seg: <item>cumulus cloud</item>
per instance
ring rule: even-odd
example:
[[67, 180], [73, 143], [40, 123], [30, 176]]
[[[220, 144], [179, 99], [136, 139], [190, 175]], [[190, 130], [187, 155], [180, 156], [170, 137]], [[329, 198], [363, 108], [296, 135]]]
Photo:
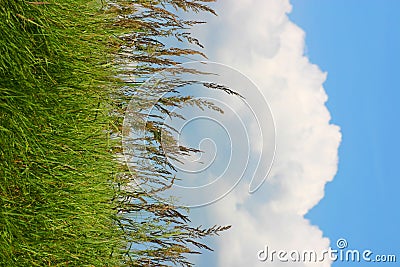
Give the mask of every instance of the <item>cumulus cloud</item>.
[[[277, 151], [275, 161], [268, 178], [261, 188], [254, 194], [248, 194], [249, 181], [242, 183], [233, 191], [220, 201], [194, 212], [201, 215], [203, 219], [209, 217], [211, 223], [232, 224], [232, 229], [216, 240], [215, 253], [205, 255], [214, 259], [200, 259], [200, 266], [242, 267], [247, 266], [265, 266], [266, 262], [260, 262], [257, 258], [257, 252], [268, 245], [270, 249], [300, 250], [311, 249], [319, 251], [329, 248], [329, 240], [323, 237], [322, 231], [304, 218], [305, 214], [323, 198], [325, 184], [332, 180], [337, 170], [338, 156], [338, 148], [341, 138], [338, 126], [330, 124], [330, 114], [325, 105], [327, 97], [323, 87], [326, 75], [304, 55], [305, 43], [305, 33], [286, 16], [292, 8], [288, 0], [254, 0], [220, 1], [214, 6], [219, 16], [208, 18], [208, 24], [197, 28], [195, 33], [206, 47], [206, 52], [210, 60], [223, 63], [238, 69], [253, 80], [267, 99], [275, 118]], [[282, 263], [275, 261], [267, 266], [330, 266], [331, 262], [327, 260], [319, 263]]]

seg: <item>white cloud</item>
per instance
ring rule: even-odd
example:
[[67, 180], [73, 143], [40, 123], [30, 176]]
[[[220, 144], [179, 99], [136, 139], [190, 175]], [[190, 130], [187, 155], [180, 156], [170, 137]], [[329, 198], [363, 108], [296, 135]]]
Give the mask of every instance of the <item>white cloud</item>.
[[[211, 223], [232, 224], [232, 229], [216, 239], [215, 253], [212, 254], [219, 266], [239, 267], [246, 266], [266, 266], [257, 260], [257, 252], [267, 244], [272, 249], [300, 250], [311, 249], [322, 251], [328, 248], [329, 240], [323, 237], [321, 230], [302, 217], [323, 198], [325, 184], [333, 179], [337, 169], [337, 155], [341, 136], [338, 127], [330, 124], [330, 114], [325, 105], [327, 97], [322, 85], [327, 76], [315, 65], [311, 64], [304, 55], [305, 43], [305, 33], [287, 18], [292, 7], [287, 0], [254, 0], [220, 1], [216, 5], [218, 17], [208, 19], [208, 24], [197, 29], [195, 33], [206, 47], [206, 53], [211, 60], [229, 65], [241, 71], [253, 80], [260, 88], [271, 107], [275, 119], [277, 136], [277, 147], [275, 163], [267, 180], [259, 191], [252, 195], [247, 194], [248, 184], [243, 183], [221, 201], [195, 212], [207, 214]], [[331, 266], [330, 262], [326, 261], [322, 263], [269, 263], [268, 266]]]

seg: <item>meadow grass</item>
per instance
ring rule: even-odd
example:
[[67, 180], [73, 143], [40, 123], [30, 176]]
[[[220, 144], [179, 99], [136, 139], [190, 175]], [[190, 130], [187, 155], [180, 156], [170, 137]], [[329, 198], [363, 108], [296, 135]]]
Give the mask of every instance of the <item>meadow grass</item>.
[[[185, 31], [197, 22], [183, 20], [167, 10], [214, 12], [201, 2], [207, 3], [213, 0], [194, 1], [176, 0], [149, 1], [145, 0], [130, 1], [118, 0], [111, 6], [102, 1], [66, 0], [33, 1], [11, 0], [0, 0], [0, 262], [0, 266], [166, 266], [194, 266], [185, 255], [199, 253], [195, 249], [212, 249], [196, 240], [227, 230], [229, 226], [214, 226], [210, 228], [192, 227], [186, 210], [163, 202], [139, 190], [124, 189], [132, 180], [132, 172], [114, 158], [122, 153], [120, 140], [109, 137], [121, 134], [121, 126], [125, 108], [131, 97], [122, 88], [131, 91], [139, 84], [124, 82], [123, 75], [127, 74], [144, 79], [156, 71], [179, 64], [174, 58], [202, 53], [191, 49], [169, 48], [157, 41], [158, 37], [184, 39], [190, 43], [199, 43]], [[163, 163], [166, 159], [154, 135], [154, 147], [148, 147], [147, 156], [153, 160], [150, 165], [136, 171], [161, 180], [166, 176], [173, 175]], [[188, 99], [176, 97], [165, 104], [179, 105]], [[124, 60], [138, 64], [135, 69], [124, 68]], [[149, 135], [160, 128], [145, 128]]]
[[110, 96], [114, 87], [111, 59], [114, 48], [109, 34], [102, 29], [107, 15], [101, 12], [101, 3], [77, 0], [68, 0], [44, 2], [32, 2], [16, 0], [0, 0], [0, 195], [0, 266], [119, 266], [121, 262], [121, 250], [124, 246], [121, 230], [114, 224], [115, 205], [112, 201], [116, 193], [111, 186], [117, 164], [113, 159], [112, 144], [107, 132], [112, 123], [110, 115]]

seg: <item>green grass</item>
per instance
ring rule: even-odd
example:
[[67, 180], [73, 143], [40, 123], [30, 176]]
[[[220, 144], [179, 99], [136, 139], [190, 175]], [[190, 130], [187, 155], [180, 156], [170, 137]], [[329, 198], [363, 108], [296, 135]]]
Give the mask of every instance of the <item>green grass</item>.
[[[128, 86], [133, 90], [137, 84], [129, 84], [115, 77], [125, 74], [135, 75], [142, 80], [156, 71], [179, 63], [176, 58], [202, 53], [195, 50], [175, 48], [168, 49], [164, 44], [153, 41], [159, 37], [183, 39], [190, 43], [198, 41], [184, 34], [194, 22], [187, 22], [166, 10], [173, 8], [187, 12], [214, 12], [197, 1], [165, 0], [150, 2], [146, 0], [129, 1], [116, 0], [120, 7], [103, 8], [104, 1], [52, 0], [44, 2], [13, 0], [0, 0], [0, 261], [0, 266], [165, 266], [171, 265], [194, 266], [187, 259], [187, 254], [196, 253], [195, 249], [211, 249], [195, 240], [214, 235], [230, 227], [214, 226], [210, 228], [192, 227], [186, 210], [155, 199], [146, 192], [125, 190], [123, 184], [131, 182], [132, 178], [126, 166], [113, 159], [121, 152], [120, 140], [110, 140], [109, 133], [120, 133], [124, 110], [130, 98], [120, 89]], [[155, 163], [137, 170], [161, 179], [167, 174], [173, 176], [156, 156]], [[138, 67], [134, 70], [118, 69], [118, 60], [136, 61]], [[134, 18], [116, 19], [118, 15], [135, 13], [137, 4], [148, 10]], [[155, 141], [155, 149], [147, 151], [150, 158], [157, 154], [160, 147]], [[134, 59], [130, 56], [124, 58], [130, 48], [138, 50]], [[179, 104], [186, 99], [176, 97], [168, 104]], [[120, 55], [124, 50], [122, 44], [129, 49]], [[155, 129], [148, 128], [149, 134]], [[154, 165], [159, 167], [154, 173]]]
[[115, 205], [111, 200], [115, 194], [111, 186], [111, 180], [117, 167], [110, 151], [112, 145], [105, 131], [110, 128], [110, 96], [113, 87], [110, 59], [114, 48], [110, 44], [109, 36], [102, 29], [106, 15], [100, 12], [101, 3], [76, 0], [33, 2], [13, 0], [0, 0], [0, 109], [0, 266], [116, 266], [120, 264], [120, 250], [123, 246], [120, 230], [114, 225]]

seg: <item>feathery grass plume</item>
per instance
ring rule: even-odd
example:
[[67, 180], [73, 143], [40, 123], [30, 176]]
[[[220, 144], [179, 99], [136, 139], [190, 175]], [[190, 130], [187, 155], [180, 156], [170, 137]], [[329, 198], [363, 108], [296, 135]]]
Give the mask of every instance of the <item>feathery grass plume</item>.
[[[183, 58], [193, 55], [205, 56], [201, 51], [202, 46], [199, 41], [189, 34], [190, 28], [202, 22], [181, 19], [174, 10], [197, 12], [204, 11], [214, 13], [205, 3], [209, 1], [135, 1], [134, 5], [121, 1], [114, 1], [113, 9], [118, 11], [118, 16], [112, 24], [117, 25], [119, 30], [126, 29], [117, 34], [122, 44], [117, 55], [117, 63], [120, 67], [121, 89], [118, 94], [119, 112], [115, 113], [121, 126], [127, 104], [133, 97], [135, 108], [128, 111], [135, 113], [130, 117], [146, 121], [144, 137], [131, 141], [134, 148], [129, 155], [125, 154], [135, 169], [130, 173], [127, 166], [121, 166], [120, 179], [120, 187], [119, 225], [124, 230], [127, 241], [130, 245], [126, 252], [127, 264], [134, 266], [194, 266], [187, 258], [187, 254], [197, 254], [202, 249], [213, 250], [198, 239], [215, 235], [230, 228], [230, 226], [214, 226], [206, 228], [192, 226], [186, 209], [179, 206], [179, 201], [174, 206], [160, 197], [159, 192], [169, 189], [177, 178], [175, 168], [167, 158], [179, 160], [180, 156], [199, 150], [190, 147], [178, 146], [177, 141], [172, 134], [176, 130], [163, 122], [163, 115], [184, 119], [179, 110], [187, 106], [195, 106], [201, 109], [211, 109], [223, 113], [221, 109], [212, 102], [182, 94], [178, 89], [188, 85], [199, 84], [205, 88], [209, 87], [199, 81], [182, 79], [180, 74], [201, 74], [198, 70], [186, 68], [180, 64]], [[156, 86], [151, 88], [139, 86], [147, 79], [159, 71], [164, 71], [168, 75]], [[171, 40], [175, 40], [179, 46], [182, 42], [198, 45], [199, 50], [170, 46]], [[148, 95], [157, 95], [170, 92], [155, 103], [148, 100]], [[150, 108], [154, 108], [162, 115], [147, 116]], [[221, 89], [228, 93], [234, 93], [230, 89], [216, 84], [214, 89]], [[132, 182], [133, 180], [149, 189], [143, 190]], [[120, 125], [117, 134], [122, 135]], [[135, 128], [136, 121], [132, 121], [132, 127]], [[176, 111], [170, 110], [178, 107]]]

